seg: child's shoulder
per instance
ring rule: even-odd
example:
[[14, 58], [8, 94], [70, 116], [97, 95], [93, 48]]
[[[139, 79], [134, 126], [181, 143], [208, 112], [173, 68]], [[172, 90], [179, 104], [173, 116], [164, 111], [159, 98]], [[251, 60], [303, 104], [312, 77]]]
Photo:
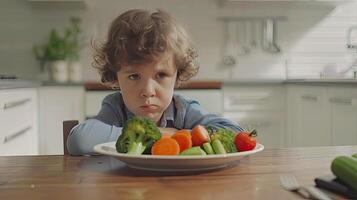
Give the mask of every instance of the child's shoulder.
[[119, 102], [122, 101], [122, 95], [120, 91], [116, 91], [112, 93], [111, 93], [106, 96], [105, 97], [103, 100], [103, 102], [112, 103], [117, 103], [119, 100]]

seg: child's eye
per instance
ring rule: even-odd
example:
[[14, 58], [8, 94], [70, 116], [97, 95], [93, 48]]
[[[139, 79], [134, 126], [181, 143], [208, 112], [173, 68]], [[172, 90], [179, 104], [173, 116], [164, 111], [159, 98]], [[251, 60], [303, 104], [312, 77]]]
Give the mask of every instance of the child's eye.
[[139, 80], [140, 78], [141, 77], [137, 74], [132, 74], [127, 77], [131, 80]]
[[162, 73], [158, 73], [156, 76], [157, 79], [159, 80], [163, 79], [168, 75], [166, 73], [160, 72]]

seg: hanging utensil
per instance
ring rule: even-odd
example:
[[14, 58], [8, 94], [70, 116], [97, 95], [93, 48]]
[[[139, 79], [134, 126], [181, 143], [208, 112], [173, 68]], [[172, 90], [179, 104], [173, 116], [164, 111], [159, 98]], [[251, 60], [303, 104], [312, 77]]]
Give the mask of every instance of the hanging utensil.
[[277, 53], [281, 51], [279, 47], [276, 43], [276, 24], [275, 20], [271, 19], [266, 19], [263, 23], [263, 32], [262, 45], [262, 49], [271, 53]]
[[225, 28], [224, 34], [224, 38], [226, 39], [224, 48], [222, 62], [225, 67], [233, 67], [236, 63], [235, 50], [235, 46], [234, 48], [235, 43], [233, 40], [233, 36], [231, 30], [229, 21], [226, 21], [224, 24], [224, 30]]
[[251, 48], [256, 48], [257, 46], [257, 30], [258, 32], [256, 25], [258, 24], [254, 21], [252, 21], [248, 24], [250, 25], [249, 29], [250, 27], [250, 33], [251, 31], [250, 38], [250, 42]]
[[247, 37], [246, 28], [247, 30], [246, 23], [243, 21], [236, 23], [236, 28], [237, 44], [237, 55], [239, 56], [248, 54], [250, 51], [250, 50], [246, 44], [247, 42]]
[[356, 41], [352, 41], [352, 34], [353, 32], [357, 32], [357, 26], [351, 26], [347, 31], [346, 41], [347, 43], [347, 48], [352, 49], [356, 49], [357, 51], [357, 43]]

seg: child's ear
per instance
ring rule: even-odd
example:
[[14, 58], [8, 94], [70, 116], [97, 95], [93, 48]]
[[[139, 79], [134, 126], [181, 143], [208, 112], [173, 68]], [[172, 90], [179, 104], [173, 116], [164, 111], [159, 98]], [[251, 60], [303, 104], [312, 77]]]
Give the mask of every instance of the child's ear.
[[120, 90], [120, 86], [118, 82], [119, 81], [116, 81], [111, 84], [111, 88], [114, 90]]
[[181, 83], [177, 78], [174, 86], [174, 89], [180, 88], [181, 84]]

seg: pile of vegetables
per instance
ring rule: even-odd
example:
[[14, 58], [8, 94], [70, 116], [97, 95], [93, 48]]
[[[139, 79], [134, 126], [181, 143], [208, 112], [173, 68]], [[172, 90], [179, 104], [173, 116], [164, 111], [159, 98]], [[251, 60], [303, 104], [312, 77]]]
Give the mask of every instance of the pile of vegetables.
[[336, 177], [343, 183], [348, 187], [355, 191], [357, 191], [357, 154], [355, 154], [351, 156], [339, 156], [334, 159], [331, 164], [331, 170]]
[[219, 154], [233, 153], [239, 151], [248, 151], [254, 149], [256, 145], [256, 141], [254, 137], [256, 136], [256, 131], [248, 132], [242, 132], [236, 133], [231, 130], [220, 128], [216, 129], [199, 125], [195, 126], [191, 131], [185, 129], [179, 130], [171, 136], [166, 135], [162, 135], [155, 123], [149, 119], [139, 117], [135, 117], [130, 119], [124, 124], [122, 132], [116, 143], [116, 148], [119, 153], [124, 153], [136, 155], [144, 154], [161, 155], [196, 155]]

